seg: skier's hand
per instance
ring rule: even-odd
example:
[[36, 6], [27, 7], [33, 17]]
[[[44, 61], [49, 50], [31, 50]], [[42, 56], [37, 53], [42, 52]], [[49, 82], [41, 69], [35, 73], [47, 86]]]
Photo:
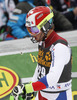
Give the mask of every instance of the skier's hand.
[[22, 96], [22, 98], [26, 98], [26, 93], [24, 84], [16, 86], [15, 86], [12, 92], [10, 97], [13, 98], [15, 99], [13, 100], [18, 100], [19, 96]]

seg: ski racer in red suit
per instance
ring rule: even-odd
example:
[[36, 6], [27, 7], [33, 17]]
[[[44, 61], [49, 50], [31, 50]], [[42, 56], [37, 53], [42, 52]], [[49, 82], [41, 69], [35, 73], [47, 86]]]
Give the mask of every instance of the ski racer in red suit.
[[[27, 29], [31, 35], [32, 37], [32, 41], [35, 42], [39, 42], [38, 49], [39, 47], [38, 56], [38, 63], [35, 72], [33, 76], [32, 83], [25, 84], [24, 86], [24, 91], [21, 86], [20, 85], [21, 89], [20, 87], [19, 89], [17, 85], [13, 90], [13, 95], [18, 95], [22, 93], [25, 91], [26, 94], [31, 93], [35, 91], [38, 91], [37, 95], [35, 99], [36, 100], [72, 100], [71, 82], [71, 48], [70, 48], [68, 43], [65, 39], [61, 37], [54, 31], [53, 16], [54, 16], [52, 11], [51, 11], [49, 7], [42, 6], [38, 6], [30, 10], [27, 15], [26, 20], [26, 25]], [[18, 92], [21, 91], [20, 93]]]

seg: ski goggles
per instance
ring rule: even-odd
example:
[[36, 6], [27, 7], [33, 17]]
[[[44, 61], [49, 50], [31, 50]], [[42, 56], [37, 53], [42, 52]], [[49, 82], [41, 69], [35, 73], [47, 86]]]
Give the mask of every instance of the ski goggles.
[[35, 36], [40, 33], [40, 30], [35, 26], [31, 27], [27, 27], [28, 32], [33, 36]]

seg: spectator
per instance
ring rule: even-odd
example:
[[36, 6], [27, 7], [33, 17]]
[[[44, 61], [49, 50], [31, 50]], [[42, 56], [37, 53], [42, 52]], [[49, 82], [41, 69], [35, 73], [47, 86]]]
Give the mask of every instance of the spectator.
[[[26, 17], [27, 12], [32, 8], [36, 6], [38, 6], [42, 5], [47, 6], [45, 5], [46, 3], [45, 2], [40, 0], [41, 1], [37, 0], [32, 1], [34, 0], [20, 0], [20, 3], [18, 4], [13, 12], [13, 15], [8, 22], [8, 24], [6, 25], [10, 26], [12, 31], [11, 32], [12, 35], [17, 38], [22, 38], [30, 36], [30, 35], [26, 29], [25, 25]], [[55, 30], [57, 31], [61, 31], [72, 30], [73, 28], [71, 23], [61, 14], [57, 11], [55, 10], [53, 10], [55, 14], [54, 16], [55, 24]]]
[[4, 41], [7, 35], [7, 31], [6, 33], [7, 29], [7, 22], [10, 17], [11, 17], [12, 13], [12, 11], [13, 11], [15, 7], [18, 2], [14, 0], [0, 0], [0, 14], [1, 12], [0, 17], [0, 38], [1, 42], [3, 39]]
[[7, 24], [10, 28], [11, 26], [11, 31], [12, 29], [11, 33], [14, 37], [19, 38], [30, 37], [30, 35], [25, 26], [26, 16], [27, 12], [32, 8], [35, 7], [32, 2], [32, 0], [24, 0], [26, 1], [22, 0], [18, 0], [20, 1], [16, 7], [13, 12], [13, 15], [10, 19]]
[[[75, 7], [75, 1], [74, 0], [70, 2], [69, 0], [51, 0], [51, 4], [56, 10], [60, 11], [72, 24], [73, 25], [74, 29], [77, 29], [77, 7]], [[71, 4], [73, 4], [71, 5]], [[66, 1], [66, 2], [65, 2]], [[68, 1], [68, 2], [67, 1]], [[72, 2], [72, 3], [71, 2]], [[72, 7], [72, 8], [71, 8]]]

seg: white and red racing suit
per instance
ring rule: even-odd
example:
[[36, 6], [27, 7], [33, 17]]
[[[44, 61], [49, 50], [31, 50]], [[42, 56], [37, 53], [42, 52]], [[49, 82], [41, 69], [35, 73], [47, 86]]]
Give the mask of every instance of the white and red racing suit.
[[71, 51], [71, 49], [68, 44], [68, 43], [65, 39], [61, 37], [54, 31], [53, 31], [45, 41], [44, 43], [43, 41], [39, 43], [38, 61], [38, 63], [32, 80], [33, 82], [32, 84], [34, 91], [39, 91], [37, 95], [35, 100], [72, 100], [71, 82], [72, 81], [71, 78], [71, 66], [72, 68], [71, 61], [72, 56]]

